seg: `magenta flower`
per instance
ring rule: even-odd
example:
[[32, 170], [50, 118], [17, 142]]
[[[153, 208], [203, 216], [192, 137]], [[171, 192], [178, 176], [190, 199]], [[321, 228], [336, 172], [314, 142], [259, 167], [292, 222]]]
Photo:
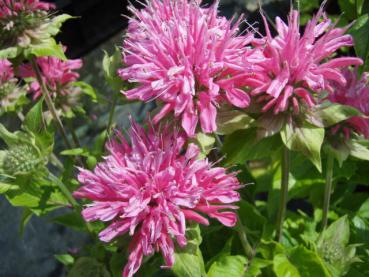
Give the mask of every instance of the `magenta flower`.
[[0, 20], [3, 18], [15, 16], [22, 12], [27, 13], [32, 13], [41, 10], [47, 11], [55, 8], [55, 5], [50, 3], [41, 2], [38, 0], [2, 0], [0, 3]]
[[[329, 100], [333, 102], [354, 107], [360, 111], [365, 115], [369, 117], [369, 85], [368, 81], [369, 73], [364, 73], [359, 81], [357, 78], [358, 75], [356, 71], [352, 71], [348, 69], [341, 71], [348, 82], [344, 85], [337, 82], [333, 83], [334, 92], [329, 95]], [[363, 135], [365, 138], [369, 138], [369, 118], [355, 116], [344, 122], [348, 124], [348, 126], [345, 124], [339, 124], [333, 128], [333, 132], [336, 132], [341, 129], [345, 134], [346, 138], [350, 137], [350, 127], [359, 134]]]
[[[59, 94], [63, 96], [64, 95], [68, 95], [70, 88], [69, 86], [71, 82], [75, 82], [78, 78], [79, 74], [73, 71], [82, 67], [82, 60], [80, 59], [70, 60], [64, 61], [54, 57], [38, 57], [37, 60], [37, 64], [39, 65], [42, 75], [43, 80], [47, 86], [50, 92], [55, 96]], [[24, 78], [29, 77], [36, 77], [34, 72], [30, 64], [25, 65], [21, 66], [19, 72], [20, 76]], [[33, 93], [33, 98], [36, 99], [42, 94], [39, 83], [35, 79], [30, 85], [30, 92]]]
[[143, 257], [161, 251], [167, 267], [171, 267], [174, 262], [174, 239], [181, 248], [186, 245], [186, 220], [191, 220], [208, 226], [209, 222], [203, 215], [216, 219], [226, 226], [234, 226], [236, 222], [235, 212], [223, 211], [238, 208], [232, 204], [241, 198], [236, 191], [240, 186], [235, 174], [227, 174], [225, 169], [220, 167], [214, 167], [206, 160], [196, 160], [200, 150], [193, 144], [189, 145], [186, 152], [182, 153], [184, 142], [183, 136], [177, 132], [171, 133], [167, 124], [164, 128], [154, 128], [151, 122], [147, 133], [132, 120], [132, 127], [129, 133], [130, 145], [122, 135], [117, 133], [117, 139], [109, 142], [107, 148], [110, 153], [103, 162], [99, 163], [93, 172], [81, 168], [78, 180], [84, 185], [74, 195], [79, 198], [86, 198], [93, 201], [82, 212], [84, 218], [88, 221], [100, 220], [106, 222], [113, 222], [99, 234], [101, 240], [107, 242], [128, 232], [132, 238], [129, 249], [130, 253], [127, 264], [124, 269], [123, 276], [131, 276], [138, 271]]
[[218, 1], [208, 8], [201, 8], [199, 1], [190, 0], [186, 1], [154, 0], [148, 1], [144, 9], [138, 10], [129, 6], [135, 17], [130, 20], [123, 51], [125, 68], [119, 70], [119, 75], [130, 82], [138, 83], [138, 87], [124, 92], [128, 99], [138, 99], [144, 101], [158, 99], [163, 105], [162, 110], [152, 119], [156, 123], [168, 113], [173, 112], [176, 118], [181, 118], [181, 125], [189, 136], [193, 136], [199, 120], [201, 124], [202, 131], [206, 133], [216, 131], [216, 124], [217, 106], [221, 103], [226, 102], [236, 107], [245, 108], [250, 102], [249, 94], [235, 86], [235, 79], [231, 77], [248, 79], [253, 77], [252, 66], [244, 61], [253, 51], [245, 47], [254, 39], [251, 34], [242, 37], [236, 35], [238, 31], [238, 22], [233, 26], [226, 18], [217, 16]]
[[5, 83], [5, 82], [10, 80], [10, 79], [14, 78], [14, 72], [12, 66], [12, 64], [6, 59], [0, 59], [0, 84]]
[[344, 87], [347, 83], [344, 75], [340, 72], [340, 68], [352, 65], [358, 65], [362, 64], [362, 59], [351, 57], [346, 57], [332, 58], [332, 56], [341, 47], [353, 45], [353, 40], [351, 36], [345, 33], [348, 28], [335, 28], [330, 19], [326, 18], [322, 6], [318, 13], [307, 24], [302, 36], [299, 31], [300, 23], [298, 11], [292, 11], [289, 16], [287, 25], [277, 16], [276, 23], [278, 35], [273, 38], [265, 21], [267, 35], [265, 39], [264, 54], [266, 59], [259, 65], [264, 67], [265, 71], [264, 78], [260, 79], [259, 83], [253, 92], [254, 95], [259, 95], [258, 102], [263, 103], [263, 112], [273, 109], [274, 114], [286, 111], [292, 106], [292, 110], [296, 113], [299, 113], [301, 103], [310, 107], [315, 104], [313, 93], [318, 93], [324, 90], [332, 91], [329, 85], [330, 81], [335, 81]]

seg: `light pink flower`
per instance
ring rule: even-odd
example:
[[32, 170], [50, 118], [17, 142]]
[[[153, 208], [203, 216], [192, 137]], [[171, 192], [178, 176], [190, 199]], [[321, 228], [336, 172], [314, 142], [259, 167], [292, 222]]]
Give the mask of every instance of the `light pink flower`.
[[0, 84], [1, 84], [13, 78], [14, 78], [14, 72], [12, 66], [12, 64], [6, 59], [0, 59]]
[[[329, 95], [329, 100], [333, 102], [354, 107], [360, 111], [365, 115], [369, 117], [369, 81], [368, 83], [369, 73], [365, 72], [362, 76], [361, 79], [357, 80], [357, 72], [345, 68], [342, 72], [348, 82], [344, 85], [337, 82], [333, 83], [334, 92]], [[345, 122], [355, 130], [358, 134], [362, 134], [364, 137], [369, 138], [369, 118], [356, 116], [349, 119]], [[350, 137], [350, 131], [346, 124], [339, 124], [332, 130], [335, 132], [342, 128], [343, 132], [345, 133], [346, 137]]]
[[313, 93], [318, 93], [324, 90], [332, 91], [329, 85], [330, 81], [335, 81], [345, 87], [346, 81], [345, 76], [339, 71], [343, 67], [362, 64], [362, 59], [351, 57], [332, 57], [339, 48], [353, 45], [353, 40], [351, 36], [345, 33], [348, 28], [336, 28], [328, 18], [323, 14], [323, 5], [319, 11], [307, 24], [302, 35], [299, 30], [300, 28], [299, 11], [291, 11], [288, 20], [288, 26], [281, 19], [277, 17], [276, 24], [278, 35], [273, 38], [270, 33], [268, 26], [265, 19], [266, 33], [264, 51], [265, 60], [259, 65], [265, 68], [264, 78], [259, 80], [259, 84], [253, 92], [254, 95], [258, 95], [258, 102], [264, 104], [262, 111], [265, 112], [272, 109], [275, 114], [285, 111], [292, 107], [292, 109], [295, 113], [299, 112], [301, 103], [310, 107], [315, 104]]
[[110, 153], [103, 162], [99, 163], [93, 172], [81, 168], [78, 180], [84, 185], [73, 195], [79, 198], [86, 198], [93, 201], [82, 212], [84, 218], [88, 221], [98, 220], [112, 223], [98, 235], [101, 240], [107, 242], [128, 232], [132, 238], [129, 249], [130, 254], [127, 264], [124, 269], [123, 276], [131, 276], [138, 271], [143, 257], [161, 251], [167, 267], [171, 267], [174, 262], [174, 240], [182, 247], [186, 245], [186, 220], [192, 220], [202, 224], [208, 225], [209, 221], [204, 215], [214, 218], [227, 226], [234, 226], [237, 220], [235, 213], [227, 210], [236, 208], [232, 203], [239, 201], [240, 197], [236, 191], [240, 186], [235, 174], [227, 174], [225, 169], [220, 167], [214, 167], [206, 160], [196, 160], [200, 150], [193, 143], [188, 146], [187, 151], [183, 153], [184, 138], [177, 132], [171, 132], [168, 125], [163, 128], [155, 127], [149, 122], [149, 128], [147, 132], [133, 121], [129, 136], [131, 140], [130, 145], [120, 133], [116, 134], [117, 139], [109, 142], [107, 148]]
[[[82, 60], [80, 59], [70, 60], [64, 61], [54, 57], [40, 57], [36, 59], [41, 71], [42, 76], [43, 80], [53, 94], [68, 95], [69, 91], [68, 85], [72, 82], [74, 82], [78, 79], [79, 75], [75, 70], [82, 67]], [[19, 72], [20, 76], [24, 78], [29, 77], [36, 77], [34, 72], [30, 64], [25, 65], [21, 66]], [[35, 79], [30, 85], [30, 92], [34, 94], [33, 97], [35, 99], [42, 95], [39, 83]]]
[[0, 19], [12, 16], [16, 16], [20, 13], [23, 12], [28, 13], [32, 13], [41, 10], [47, 11], [55, 8], [55, 5], [50, 3], [42, 2], [38, 0], [1, 0], [0, 5]]
[[245, 108], [250, 102], [249, 94], [234, 85], [234, 79], [230, 78], [235, 75], [239, 78], [252, 78], [253, 74], [252, 66], [244, 61], [253, 51], [246, 47], [253, 39], [253, 35], [237, 36], [238, 28], [238, 21], [232, 26], [231, 21], [217, 15], [218, 1], [208, 8], [200, 8], [200, 1], [188, 0], [181, 1], [163, 0], [148, 0], [144, 9], [138, 10], [132, 6], [128, 7], [133, 13], [135, 17], [130, 20], [123, 51], [125, 68], [119, 70], [119, 75], [130, 82], [138, 83], [138, 87], [124, 92], [128, 99], [138, 99], [144, 101], [158, 99], [163, 105], [162, 109], [154, 118], [155, 123], [172, 111], [176, 118], [181, 118], [181, 125], [189, 136], [193, 136], [199, 120], [201, 124], [202, 131], [206, 133], [216, 131], [216, 124], [217, 106], [221, 103], [226, 102], [236, 107]]

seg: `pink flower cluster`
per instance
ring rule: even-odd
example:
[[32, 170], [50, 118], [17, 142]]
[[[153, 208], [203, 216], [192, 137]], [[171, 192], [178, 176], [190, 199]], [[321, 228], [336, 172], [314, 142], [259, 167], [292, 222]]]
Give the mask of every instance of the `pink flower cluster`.
[[[329, 100], [333, 102], [354, 107], [363, 113], [368, 118], [356, 116], [349, 119], [345, 122], [350, 126], [358, 133], [369, 139], [369, 78], [369, 73], [364, 73], [360, 79], [356, 79], [358, 75], [356, 71], [345, 69], [343, 73], [347, 81], [345, 85], [335, 82], [332, 86], [334, 87], [334, 93], [329, 95]], [[342, 128], [342, 129], [348, 139], [350, 136], [350, 129], [339, 124], [333, 130], [333, 132], [336, 132]]]
[[250, 102], [250, 94], [262, 106], [261, 112], [272, 110], [274, 114], [289, 111], [299, 113], [302, 105], [309, 107], [315, 105], [316, 94], [324, 90], [333, 91], [329, 84], [332, 80], [344, 86], [347, 82], [340, 69], [350, 66], [363, 64], [361, 59], [352, 57], [331, 58], [340, 47], [353, 46], [352, 36], [345, 34], [347, 28], [336, 28], [324, 14], [322, 6], [315, 17], [307, 23], [303, 35], [300, 31], [299, 13], [293, 10], [289, 16], [288, 25], [277, 17], [276, 23], [278, 34], [273, 38], [266, 23], [267, 36], [256, 40], [252, 34], [237, 35], [237, 22], [232, 26], [231, 22], [217, 15], [218, 2], [208, 8], [201, 8], [198, 1], [185, 1], [155, 0], [147, 3], [144, 9], [140, 10], [130, 7], [135, 17], [130, 22], [123, 49], [125, 67], [118, 72], [123, 79], [139, 84], [136, 88], [124, 92], [128, 99], [138, 99], [144, 101], [157, 99], [164, 105], [153, 121], [158, 121], [172, 110], [175, 117], [181, 117], [182, 125], [188, 136], [194, 135], [199, 117], [203, 132], [216, 132], [216, 121], [217, 107], [222, 103], [227, 103], [239, 108], [245, 108]]
[[41, 10], [47, 11], [55, 8], [55, 5], [50, 3], [42, 2], [38, 0], [1, 0], [0, 5], [0, 19], [3, 18], [14, 16], [16, 16], [21, 12], [31, 13], [34, 12]]
[[340, 47], [353, 46], [352, 36], [345, 34], [347, 28], [335, 28], [330, 19], [326, 18], [323, 13], [323, 6], [319, 11], [306, 25], [304, 33], [301, 35], [299, 30], [300, 26], [299, 13], [296, 11], [292, 11], [289, 16], [287, 25], [277, 16], [276, 23], [278, 36], [272, 37], [266, 22], [265, 23], [267, 34], [264, 38], [265, 42], [263, 54], [266, 59], [260, 64], [264, 69], [264, 74], [258, 75], [263, 77], [260, 81], [261, 85], [253, 89], [252, 94], [258, 96], [256, 101], [263, 104], [262, 113], [272, 109], [274, 114], [287, 111], [291, 106], [294, 113], [299, 113], [301, 103], [309, 107], [314, 106], [316, 102], [314, 98], [314, 93], [318, 93], [324, 90], [331, 92], [332, 88], [328, 85], [332, 80], [343, 86], [347, 83], [345, 78], [340, 69], [352, 65], [358, 65], [362, 64], [362, 59], [351, 57], [330, 58]]
[[[64, 61], [54, 57], [37, 57], [37, 63], [41, 71], [43, 80], [47, 86], [50, 91], [57, 95], [68, 95], [69, 91], [69, 84], [76, 81], [79, 77], [78, 73], [74, 71], [82, 67], [82, 60], [80, 59], [70, 60]], [[19, 73], [21, 77], [25, 78], [30, 77], [36, 77], [35, 73], [29, 63], [20, 67]], [[35, 99], [42, 95], [39, 83], [35, 79], [30, 85], [30, 92], [34, 94], [33, 97]]]
[[12, 65], [7, 59], [0, 59], [0, 85], [13, 78], [14, 78], [14, 73]]
[[119, 70], [119, 75], [130, 82], [138, 83], [138, 87], [124, 92], [128, 99], [138, 99], [144, 101], [158, 99], [163, 105], [162, 109], [154, 118], [155, 123], [172, 111], [176, 118], [181, 118], [181, 123], [188, 136], [193, 136], [199, 120], [203, 131], [207, 133], [217, 131], [216, 118], [218, 104], [227, 103], [239, 108], [246, 108], [250, 101], [249, 95], [243, 90], [235, 85], [236, 79], [252, 79], [254, 74], [253, 68], [249, 61], [253, 58], [254, 51], [245, 47], [253, 41], [253, 37], [250, 33], [245, 36], [237, 36], [238, 28], [238, 21], [233, 25], [226, 18], [217, 16], [218, 0], [208, 8], [201, 8], [199, 1], [192, 1], [151, 0], [142, 11], [129, 6], [135, 17], [130, 20], [123, 49], [125, 68]]
[[199, 148], [193, 144], [189, 145], [184, 154], [182, 150], [185, 141], [180, 133], [171, 131], [168, 124], [161, 129], [155, 128], [150, 122], [148, 132], [132, 121], [132, 127], [129, 133], [131, 144], [120, 133], [116, 134], [117, 140], [110, 141], [107, 148], [110, 154], [106, 157], [104, 162], [99, 163], [93, 172], [81, 168], [78, 180], [84, 185], [73, 195], [79, 198], [85, 198], [93, 201], [83, 211], [83, 217], [88, 221], [100, 220], [106, 222], [113, 222], [98, 235], [102, 241], [108, 242], [118, 236], [128, 233], [132, 238], [129, 249], [130, 254], [122, 276], [132, 276], [139, 269], [143, 257], [161, 251], [167, 267], [171, 267], [174, 262], [174, 240], [182, 247], [186, 245], [186, 221], [191, 220], [208, 226], [209, 222], [203, 215], [216, 219], [226, 226], [234, 226], [236, 221], [236, 214], [228, 210], [238, 208], [232, 204], [241, 198], [236, 191], [240, 186], [235, 174], [227, 174], [224, 168], [214, 167], [206, 160], [198, 160]]

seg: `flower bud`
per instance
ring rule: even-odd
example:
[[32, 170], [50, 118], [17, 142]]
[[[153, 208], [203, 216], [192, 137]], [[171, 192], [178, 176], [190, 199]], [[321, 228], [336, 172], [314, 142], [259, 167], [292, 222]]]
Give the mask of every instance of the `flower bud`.
[[24, 145], [14, 146], [7, 151], [5, 157], [3, 161], [3, 169], [5, 173], [12, 176], [19, 175], [25, 175], [34, 172], [42, 164], [42, 160], [37, 151], [33, 146], [26, 144], [22, 144]]

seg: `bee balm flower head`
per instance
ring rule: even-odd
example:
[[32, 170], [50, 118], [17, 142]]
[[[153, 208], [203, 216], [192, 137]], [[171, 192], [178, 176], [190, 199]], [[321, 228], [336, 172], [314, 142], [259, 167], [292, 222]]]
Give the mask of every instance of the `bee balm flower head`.
[[99, 234], [100, 240], [108, 242], [128, 232], [131, 237], [130, 252], [127, 264], [124, 269], [123, 276], [131, 276], [138, 271], [144, 255], [150, 255], [157, 251], [161, 251], [167, 266], [172, 266], [174, 262], [174, 240], [182, 247], [186, 244], [186, 221], [191, 220], [207, 225], [209, 222], [205, 215], [218, 220], [226, 226], [234, 226], [236, 219], [236, 215], [228, 210], [237, 208], [231, 204], [238, 201], [240, 197], [236, 191], [240, 186], [238, 181], [234, 174], [227, 174], [224, 168], [214, 167], [206, 160], [196, 160], [199, 150], [193, 143], [189, 145], [186, 152], [182, 153], [184, 141], [180, 134], [170, 132], [168, 125], [160, 130], [154, 129], [150, 122], [148, 132], [132, 121], [132, 127], [129, 134], [131, 139], [129, 144], [122, 135], [117, 133], [117, 139], [108, 143], [109, 154], [104, 161], [98, 164], [93, 172], [80, 168], [79, 181], [84, 185], [74, 195], [80, 198], [85, 198], [93, 201], [83, 211], [83, 217], [88, 221], [100, 220], [111, 224]]
[[[355, 108], [362, 112], [365, 116], [369, 117], [369, 73], [364, 73], [360, 79], [357, 79], [357, 72], [348, 69], [344, 69], [343, 74], [348, 82], [344, 85], [336, 82], [333, 83], [334, 92], [329, 95], [329, 100], [333, 102], [354, 107]], [[350, 137], [350, 127], [359, 134], [363, 135], [367, 140], [369, 137], [369, 119], [360, 116], [356, 116], [349, 119], [344, 123], [347, 126], [338, 125], [332, 131], [337, 131], [343, 127], [346, 137]]]
[[258, 101], [264, 104], [262, 111], [264, 112], [272, 109], [275, 114], [287, 111], [290, 107], [295, 113], [299, 112], [301, 103], [309, 107], [315, 105], [314, 92], [318, 93], [323, 90], [331, 90], [329, 84], [332, 80], [344, 86], [346, 82], [345, 76], [341, 73], [340, 68], [352, 65], [358, 65], [362, 63], [361, 58], [345, 57], [335, 58], [331, 56], [341, 47], [353, 45], [353, 40], [351, 36], [345, 33], [348, 28], [336, 28], [329, 19], [323, 15], [323, 5], [319, 11], [307, 24], [302, 35], [300, 29], [299, 11], [292, 11], [288, 18], [288, 25], [283, 22], [280, 18], [276, 18], [276, 23], [278, 35], [273, 38], [266, 23], [267, 35], [265, 39], [265, 47], [264, 51], [265, 59], [262, 65], [265, 69], [265, 75], [261, 85], [254, 90], [252, 94], [259, 95]]
[[138, 83], [138, 87], [124, 92], [128, 99], [138, 99], [144, 101], [158, 99], [163, 105], [162, 109], [154, 119], [155, 123], [167, 114], [173, 112], [174, 116], [181, 119], [182, 126], [189, 136], [194, 135], [199, 119], [203, 132], [212, 132], [216, 130], [216, 117], [218, 103], [225, 102], [237, 107], [244, 108], [249, 104], [249, 96], [234, 83], [230, 77], [241, 72], [246, 79], [249, 73], [243, 62], [244, 53], [248, 51], [245, 46], [254, 39], [251, 34], [243, 37], [237, 37], [237, 23], [233, 26], [226, 18], [217, 16], [218, 1], [208, 8], [201, 8], [199, 1], [189, 0], [180, 1], [164, 0], [148, 1], [144, 9], [138, 10], [131, 6], [130, 8], [135, 17], [130, 20], [123, 51], [126, 67], [118, 71], [122, 78], [131, 82]]

